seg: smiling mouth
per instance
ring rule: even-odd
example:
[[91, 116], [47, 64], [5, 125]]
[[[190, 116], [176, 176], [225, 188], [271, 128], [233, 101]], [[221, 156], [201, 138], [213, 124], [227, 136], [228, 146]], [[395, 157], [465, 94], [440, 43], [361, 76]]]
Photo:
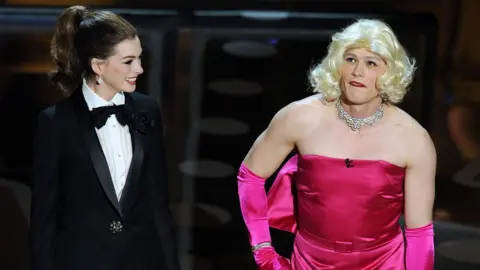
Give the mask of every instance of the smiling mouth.
[[126, 80], [129, 84], [134, 85], [136, 84], [136, 81], [137, 77], [133, 77], [135, 78], [127, 78]]

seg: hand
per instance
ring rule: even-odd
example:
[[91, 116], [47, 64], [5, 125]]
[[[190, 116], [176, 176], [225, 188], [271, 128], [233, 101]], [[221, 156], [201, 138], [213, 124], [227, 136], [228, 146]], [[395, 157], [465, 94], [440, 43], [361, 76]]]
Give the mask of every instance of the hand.
[[289, 260], [281, 256], [275, 251], [273, 247], [264, 247], [266, 248], [261, 248], [253, 252], [255, 261], [257, 266], [259, 270], [292, 270]]

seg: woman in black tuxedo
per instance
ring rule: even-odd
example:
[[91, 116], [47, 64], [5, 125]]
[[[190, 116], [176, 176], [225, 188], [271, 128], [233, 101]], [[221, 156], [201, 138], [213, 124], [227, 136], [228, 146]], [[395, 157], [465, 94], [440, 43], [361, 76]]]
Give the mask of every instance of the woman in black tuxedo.
[[60, 15], [51, 45], [51, 53], [57, 68], [51, 75], [51, 81], [56, 88], [67, 93], [69, 97], [40, 113], [35, 146], [31, 224], [32, 269], [37, 270], [137, 270], [179, 270], [172, 217], [168, 206], [167, 177], [161, 117], [156, 101], [149, 97], [135, 92], [136, 80], [143, 72], [141, 61], [142, 47], [135, 28], [128, 22], [116, 14], [105, 11], [93, 11], [81, 6], [74, 6], [67, 9]]

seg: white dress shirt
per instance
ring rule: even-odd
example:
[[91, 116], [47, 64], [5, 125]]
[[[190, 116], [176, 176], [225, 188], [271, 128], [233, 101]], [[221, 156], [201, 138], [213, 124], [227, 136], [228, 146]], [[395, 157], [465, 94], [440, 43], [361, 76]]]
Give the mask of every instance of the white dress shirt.
[[[118, 201], [120, 200], [129, 170], [132, 157], [132, 148], [130, 132], [128, 126], [124, 126], [120, 125], [115, 115], [111, 115], [107, 120], [105, 125], [99, 129], [95, 128], [96, 132], [108, 165]], [[125, 105], [125, 97], [123, 93], [117, 93], [111, 101], [107, 101], [96, 94], [93, 90], [89, 88], [84, 79], [82, 90], [85, 100], [90, 111], [94, 108], [105, 106], [120, 105]]]

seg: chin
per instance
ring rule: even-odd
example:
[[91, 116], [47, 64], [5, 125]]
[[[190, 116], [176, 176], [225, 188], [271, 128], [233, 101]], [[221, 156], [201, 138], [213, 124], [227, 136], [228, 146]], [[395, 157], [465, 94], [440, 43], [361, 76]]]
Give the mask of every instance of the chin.
[[364, 97], [362, 97], [354, 95], [348, 95], [348, 94], [344, 96], [344, 102], [348, 103], [349, 104], [356, 105], [360, 105], [368, 102], [371, 99]]
[[136, 88], [136, 84], [135, 86], [129, 85], [125, 86], [124, 86], [122, 90], [123, 92], [130, 93], [135, 92]]
[[355, 92], [357, 93], [350, 93], [350, 94], [347, 92], [344, 97], [344, 101], [353, 105], [360, 105], [368, 103], [375, 99], [375, 96], [369, 95], [365, 95], [361, 93]]
[[134, 88], [132, 89], [124, 89], [123, 92], [130, 93], [136, 92], [134, 91], [137, 89]]

